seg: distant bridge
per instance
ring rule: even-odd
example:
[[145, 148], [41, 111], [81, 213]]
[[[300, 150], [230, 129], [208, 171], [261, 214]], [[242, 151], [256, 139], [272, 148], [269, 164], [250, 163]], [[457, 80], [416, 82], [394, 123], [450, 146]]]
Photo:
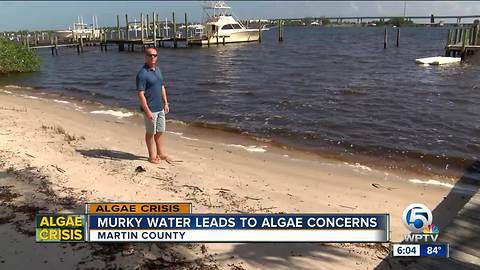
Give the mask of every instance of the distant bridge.
[[[442, 15], [431, 15], [429, 16], [404, 16], [406, 17], [400, 16], [333, 16], [311, 17], [307, 17], [314, 20], [323, 19], [328, 19], [334, 21], [342, 22], [344, 20], [357, 20], [357, 23], [361, 23], [365, 20], [377, 20], [382, 21], [397, 17], [408, 19], [457, 19], [457, 24], [461, 24], [461, 19], [480, 19], [480, 15], [446, 15], [448, 16]], [[305, 20], [306, 17], [302, 18], [285, 18], [281, 20]], [[274, 20], [279, 20], [277, 19], [271, 19]]]

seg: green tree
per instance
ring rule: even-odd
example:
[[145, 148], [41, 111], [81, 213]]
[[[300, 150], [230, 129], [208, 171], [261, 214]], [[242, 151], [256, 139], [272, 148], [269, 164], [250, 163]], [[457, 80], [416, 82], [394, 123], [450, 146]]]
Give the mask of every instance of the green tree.
[[321, 19], [320, 17], [321, 25], [325, 25], [323, 26], [327, 25], [331, 24], [331, 23], [330, 19], [323, 17]]
[[394, 17], [385, 23], [389, 25], [394, 25], [398, 27], [403, 26], [414, 26], [415, 24], [412, 20], [406, 19], [402, 17]]
[[38, 71], [40, 67], [40, 59], [36, 52], [24, 46], [11, 41], [0, 39], [0, 74], [4, 73], [23, 72], [29, 72]]

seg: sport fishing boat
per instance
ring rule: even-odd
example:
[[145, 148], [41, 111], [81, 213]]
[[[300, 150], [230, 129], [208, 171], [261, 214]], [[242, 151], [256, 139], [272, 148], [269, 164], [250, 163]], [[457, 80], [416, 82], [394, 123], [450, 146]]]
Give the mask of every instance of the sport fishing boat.
[[100, 30], [98, 27], [98, 22], [96, 16], [93, 16], [93, 21], [91, 25], [85, 24], [83, 21], [83, 17], [78, 17], [78, 21], [73, 23], [73, 28], [69, 28], [68, 30], [60, 30], [55, 32], [60, 39], [73, 39], [80, 38], [87, 39], [91, 38], [92, 39], [96, 39], [100, 38]]
[[191, 44], [198, 45], [203, 45], [219, 43], [228, 43], [249, 42], [258, 41], [260, 37], [261, 31], [267, 30], [265, 28], [253, 29], [246, 28], [238, 19], [234, 17], [229, 6], [228, 7], [224, 1], [206, 1], [203, 7], [205, 22], [203, 23], [204, 27], [202, 35], [200, 38], [191, 40]]

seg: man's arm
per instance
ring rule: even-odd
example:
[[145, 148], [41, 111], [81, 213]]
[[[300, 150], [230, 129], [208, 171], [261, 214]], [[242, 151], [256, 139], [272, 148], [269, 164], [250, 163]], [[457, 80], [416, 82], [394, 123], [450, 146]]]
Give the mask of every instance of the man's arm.
[[166, 89], [164, 85], [162, 85], [162, 97], [164, 104], [164, 108], [165, 114], [169, 113], [169, 106], [167, 97], [167, 93]]
[[136, 84], [137, 94], [141, 106], [148, 119], [152, 120], [153, 118], [153, 114], [150, 109], [147, 103], [146, 97], [145, 96], [146, 82], [145, 78], [141, 72], [139, 72], [136, 77]]
[[142, 90], [138, 90], [137, 93], [139, 100], [141, 106], [143, 110], [148, 118], [148, 119], [152, 120], [153, 118], [153, 114], [148, 106], [144, 93], [146, 92]]

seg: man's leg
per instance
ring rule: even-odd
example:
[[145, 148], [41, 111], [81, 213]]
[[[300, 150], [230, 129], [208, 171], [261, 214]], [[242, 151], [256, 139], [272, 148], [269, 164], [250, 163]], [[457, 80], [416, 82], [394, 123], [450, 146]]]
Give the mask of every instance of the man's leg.
[[149, 156], [149, 160], [151, 161], [155, 161], [157, 158], [157, 152], [155, 151], [154, 136], [153, 134], [146, 133], [145, 135], [145, 139]]
[[166, 153], [164, 149], [163, 135], [165, 132], [165, 125], [166, 127], [165, 119], [165, 115], [163, 111], [162, 111], [158, 113], [158, 116], [156, 120], [157, 120], [155, 124], [156, 124], [156, 132], [154, 137], [156, 146], [157, 154], [159, 159], [165, 160], [168, 158]]
[[163, 143], [163, 132], [159, 132], [155, 134], [154, 137], [156, 148], [157, 153], [159, 158], [161, 159], [165, 159], [167, 156], [164, 150]]
[[154, 119], [148, 119], [144, 113], [145, 127], [146, 127], [145, 140], [149, 156], [149, 161], [155, 163], [156, 163], [157, 158], [157, 154], [155, 145], [154, 136], [156, 128], [156, 123], [157, 119], [156, 118], [156, 114], [154, 114]]

